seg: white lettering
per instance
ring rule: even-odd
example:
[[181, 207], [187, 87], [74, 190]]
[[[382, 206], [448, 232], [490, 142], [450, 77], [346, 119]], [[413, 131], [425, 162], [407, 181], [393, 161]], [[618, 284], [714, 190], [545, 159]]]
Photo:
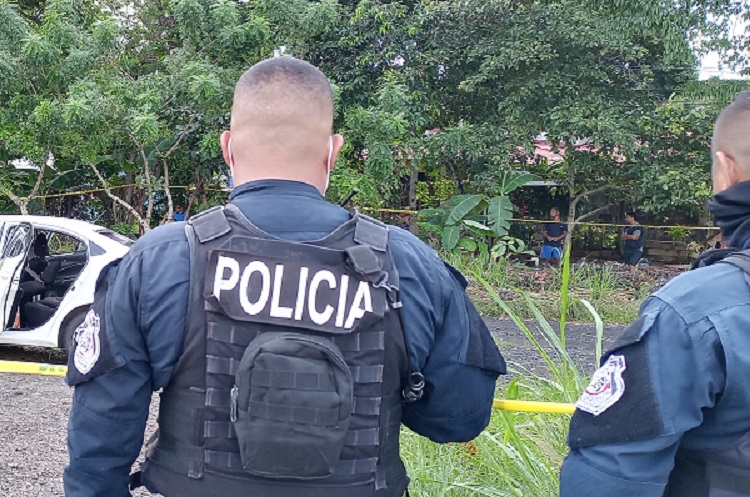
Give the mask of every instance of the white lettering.
[[346, 300], [348, 292], [349, 280], [349, 275], [343, 275], [341, 281], [340, 291], [337, 312], [335, 323], [335, 326], [340, 328], [343, 327], [346, 307]]
[[284, 266], [279, 263], [276, 267], [274, 278], [273, 293], [270, 312], [270, 316], [273, 317], [291, 319], [293, 310], [291, 307], [283, 307], [279, 305], [282, 284], [284, 271]]
[[308, 300], [308, 312], [313, 322], [319, 325], [324, 325], [329, 321], [334, 311], [333, 307], [327, 304], [325, 308], [322, 312], [318, 312], [316, 308], [316, 299], [319, 286], [322, 281], [326, 281], [331, 289], [336, 288], [336, 281], [334, 275], [329, 271], [323, 270], [318, 272], [314, 275], [310, 284], [310, 290]]
[[[220, 291], [231, 290], [237, 285], [239, 280], [240, 270], [238, 261], [232, 258], [223, 256], [219, 256], [216, 269], [213, 290], [213, 295], [218, 299], [220, 299]], [[230, 272], [228, 279], [224, 279], [224, 274], [227, 268]]]
[[[359, 286], [355, 295], [351, 309], [344, 328], [349, 329], [353, 327], [355, 320], [360, 319], [365, 315], [365, 312], [373, 312], [372, 304], [372, 300], [369, 283], [364, 282], [360, 282]], [[363, 303], [365, 307], [361, 307]]]
[[300, 271], [300, 275], [297, 298], [295, 309], [294, 320], [301, 321], [304, 310], [305, 295], [307, 288], [307, 281], [309, 272], [309, 268], [303, 266]]
[[[240, 283], [240, 303], [244, 311], [251, 316], [259, 314], [265, 307], [268, 301], [270, 293], [270, 272], [268, 266], [260, 261], [254, 261], [247, 265], [243, 272]], [[259, 299], [254, 303], [250, 303], [248, 295], [249, 287], [249, 281], [251, 276], [255, 271], [261, 274], [262, 280]]]

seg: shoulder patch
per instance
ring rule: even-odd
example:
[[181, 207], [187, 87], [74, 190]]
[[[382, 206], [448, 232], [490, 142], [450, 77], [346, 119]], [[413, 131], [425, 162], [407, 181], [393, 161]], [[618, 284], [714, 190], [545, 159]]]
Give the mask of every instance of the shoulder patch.
[[87, 314], [83, 323], [75, 330], [74, 339], [76, 344], [74, 354], [74, 365], [77, 371], [82, 375], [87, 375], [95, 366], [101, 354], [101, 346], [100, 337], [101, 323], [98, 314], [91, 308]]
[[624, 355], [611, 355], [598, 371], [596, 371], [589, 385], [576, 403], [576, 407], [580, 410], [597, 416], [605, 411], [621, 399], [625, 391], [625, 383], [623, 379], [623, 374], [626, 369], [626, 361]]
[[107, 295], [110, 282], [115, 276], [120, 260], [118, 259], [105, 267], [97, 279], [94, 302], [85, 316], [84, 320], [74, 332], [73, 348], [68, 358], [68, 367], [66, 377], [66, 381], [69, 386], [75, 386], [91, 379], [120, 367], [126, 362], [120, 353], [116, 337], [108, 327], [107, 314]]
[[647, 343], [648, 334], [655, 331], [656, 314], [645, 314], [638, 319], [617, 338], [612, 348], [605, 355], [601, 368], [595, 372], [589, 385], [584, 391], [576, 404], [576, 410], [571, 420], [567, 443], [573, 449], [598, 445], [622, 443], [658, 437], [664, 433], [664, 423], [655, 392]]

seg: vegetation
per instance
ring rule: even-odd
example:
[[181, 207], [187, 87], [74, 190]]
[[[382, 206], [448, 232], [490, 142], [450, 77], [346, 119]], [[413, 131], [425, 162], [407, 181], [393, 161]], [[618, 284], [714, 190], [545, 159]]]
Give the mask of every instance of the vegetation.
[[497, 194], [491, 198], [481, 194], [458, 195], [441, 204], [439, 208], [421, 210], [419, 216], [422, 221], [419, 226], [423, 229], [438, 236], [443, 249], [450, 251], [460, 248], [470, 253], [478, 252], [485, 256], [489, 253], [500, 255], [523, 252], [523, 242], [519, 243], [507, 235], [515, 209], [508, 195], [519, 187], [524, 185], [534, 177], [526, 173], [513, 173], [505, 174], [501, 181], [493, 189]]
[[[218, 134], [227, 127], [232, 88], [243, 69], [275, 53], [294, 55], [318, 65], [333, 81], [337, 107], [335, 126], [348, 140], [333, 176], [328, 198], [337, 202], [357, 187], [355, 206], [429, 208], [421, 220], [424, 235], [446, 250], [445, 257], [468, 275], [479, 274], [488, 282], [472, 295], [485, 313], [535, 321], [552, 347], [539, 347], [549, 373], [523, 372], [503, 388], [502, 397], [570, 401], [576, 398], [586, 376], [565, 353], [565, 322], [590, 318], [592, 305], [606, 322], [628, 322], [660, 277], [625, 278], [613, 266], [565, 263], [562, 269], [529, 270], [504, 257], [526, 249], [507, 233], [512, 193], [532, 176], [556, 184], [571, 221], [586, 221], [611, 202], [631, 202], [654, 214], [699, 216], [709, 192], [708, 144], [714, 116], [747, 82], [698, 81], [696, 56], [710, 49], [718, 50], [725, 64], [740, 71], [750, 71], [748, 32], [731, 31], [729, 19], [750, 19], [750, 3], [736, 0], [525, 0], [321, 0], [264, 0], [258, 3], [227, 0], [0, 0], [0, 211], [53, 214], [96, 221], [133, 236], [153, 228], [181, 203], [194, 213], [226, 200], [227, 170], [219, 152]], [[404, 451], [417, 495], [557, 495], [557, 471], [565, 451], [566, 416], [495, 412], [490, 428], [471, 444], [437, 446], [405, 432]], [[534, 139], [542, 134], [549, 153], [536, 154]], [[548, 320], [560, 320], [562, 335], [551, 334]]]
[[[572, 266], [568, 284], [572, 300], [583, 298], [592, 304], [606, 323], [629, 323], [635, 319], [643, 300], [676, 273], [672, 270], [642, 269], [632, 279], [620, 265], [609, 263], [580, 262]], [[551, 320], [558, 321], [562, 314], [561, 294], [563, 286], [563, 269], [550, 267], [538, 270], [506, 259], [494, 260], [486, 256], [475, 256], [462, 253], [446, 253], [445, 259], [466, 274], [481, 274], [492, 287], [496, 289], [513, 312], [525, 319], [535, 319], [523, 295], [531, 297], [544, 316]], [[482, 313], [489, 316], [501, 316], [505, 313], [482, 287], [475, 282], [469, 288], [472, 298]], [[580, 304], [574, 304], [568, 310], [568, 316], [575, 321], [590, 320], [590, 312]]]
[[[153, 2], [73, 0], [0, 1], [0, 135], [0, 163], [25, 158], [28, 169], [0, 168], [0, 209], [71, 216], [144, 231], [156, 225], [180, 202], [193, 212], [224, 201], [227, 169], [218, 152], [218, 133], [226, 127], [232, 87], [242, 69], [276, 52], [298, 56], [319, 65], [334, 81], [337, 103], [336, 128], [349, 138], [341, 161], [332, 178], [330, 198], [337, 201], [357, 187], [357, 207], [432, 207], [452, 194], [498, 196], [493, 190], [507, 174], [523, 169], [560, 186], [569, 207], [568, 220], [582, 220], [604, 206], [591, 200], [596, 192], [608, 192], [609, 199], [636, 202], [652, 213], [699, 212], [708, 193], [706, 149], [713, 115], [744, 85], [697, 81], [695, 48], [720, 50], [727, 64], [741, 70], [749, 64], [743, 56], [748, 36], [726, 30], [728, 17], [749, 15], [746, 3], [729, 0], [698, 2], [563, 0], [443, 0], [439, 2], [307, 1], [158, 0]], [[535, 154], [532, 140], [543, 131], [555, 160]]]
[[[558, 477], [560, 465], [567, 451], [565, 440], [569, 416], [557, 414], [495, 412], [490, 425], [477, 439], [467, 444], [436, 445], [404, 430], [402, 448], [416, 495], [494, 496], [558, 496]], [[549, 373], [543, 376], [518, 364], [511, 364], [512, 371], [517, 374], [498, 395], [508, 399], [540, 400], [570, 403], [575, 401], [585, 386], [586, 376], [566, 352], [563, 323], [559, 337], [529, 295], [523, 295], [528, 310], [535, 318], [539, 333], [534, 333], [494, 289], [490, 283], [475, 275], [493, 299], [523, 332], [544, 360]], [[596, 360], [601, 356], [602, 321], [585, 301], [596, 323], [598, 338]], [[566, 275], [571, 261], [566, 256], [562, 274]], [[565, 322], [566, 307], [561, 322]]]

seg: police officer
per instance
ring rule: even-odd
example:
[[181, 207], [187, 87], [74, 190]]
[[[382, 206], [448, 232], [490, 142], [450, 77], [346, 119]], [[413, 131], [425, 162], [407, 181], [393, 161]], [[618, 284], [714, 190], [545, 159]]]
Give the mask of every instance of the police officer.
[[[750, 327], [750, 266], [747, 256], [732, 256], [679, 276], [645, 302], [639, 317], [617, 340], [576, 405], [568, 437], [570, 450], [561, 471], [561, 497], [734, 497], [750, 495]], [[737, 251], [750, 249], [750, 121], [750, 91], [741, 95], [720, 114], [715, 126], [712, 146], [714, 195], [708, 206], [721, 229], [726, 243]]]
[[[466, 280], [413, 235], [326, 202], [323, 197], [344, 137], [332, 134], [333, 100], [329, 82], [315, 66], [286, 56], [262, 61], [246, 72], [236, 85], [230, 129], [221, 136], [222, 149], [236, 185], [228, 205], [151, 231], [134, 244], [126, 257], [101, 275], [94, 304], [77, 332], [66, 381], [76, 387], [68, 428], [70, 463], [63, 474], [67, 497], [119, 497], [129, 495], [128, 483], [168, 496], [350, 497], [401, 496], [409, 483], [399, 456], [400, 423], [437, 442], [466, 441], [478, 435], [488, 423], [496, 379], [506, 369], [497, 347], [465, 292]], [[159, 431], [147, 444], [147, 457], [139, 473], [129, 474], [141, 447], [152, 392], [160, 390]]]

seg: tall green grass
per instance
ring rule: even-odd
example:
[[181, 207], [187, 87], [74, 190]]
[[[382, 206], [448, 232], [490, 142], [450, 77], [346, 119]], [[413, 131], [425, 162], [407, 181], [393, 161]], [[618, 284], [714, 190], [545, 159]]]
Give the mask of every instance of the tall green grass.
[[[402, 434], [402, 454], [412, 480], [410, 491], [413, 496], [431, 497], [438, 496], [466, 497], [475, 496], [502, 497], [552, 497], [558, 495], [559, 470], [566, 452], [565, 438], [570, 419], [569, 415], [495, 411], [492, 416], [490, 425], [477, 439], [467, 444], [435, 444], [405, 429]], [[529, 312], [535, 319], [537, 332], [531, 329], [524, 320], [497, 292], [489, 281], [476, 273], [475, 278], [480, 282], [498, 307], [512, 319], [543, 359], [549, 373], [543, 376], [510, 360], [512, 371], [517, 375], [497, 396], [509, 399], [536, 400], [555, 402], [574, 402], [585, 386], [586, 377], [564, 347], [564, 324], [567, 320], [568, 309], [580, 304], [593, 317], [597, 332], [597, 363], [600, 356], [603, 322], [590, 302], [584, 300], [572, 301], [566, 296], [561, 299], [561, 326], [559, 336], [530, 295], [520, 293]], [[570, 284], [570, 260], [566, 256], [562, 272], [563, 287]]]
[[[651, 291], [648, 284], [637, 286], [625, 275], [625, 271], [612, 264], [577, 263], [562, 267], [537, 270], [504, 259], [493, 261], [486, 255], [471, 256], [461, 253], [447, 253], [443, 256], [449, 263], [468, 275], [479, 274], [491, 285], [500, 291], [502, 297], [514, 312], [525, 319], [535, 319], [520, 292], [526, 292], [533, 296], [536, 305], [548, 319], [556, 321], [585, 321], [590, 319], [590, 311], [577, 300], [584, 299], [591, 303], [606, 323], [629, 323], [637, 318], [639, 307]], [[483, 291], [478, 295], [475, 290], [472, 297], [483, 315], [499, 316], [505, 314], [494, 300]], [[567, 308], [567, 318], [561, 320], [563, 307]]]

